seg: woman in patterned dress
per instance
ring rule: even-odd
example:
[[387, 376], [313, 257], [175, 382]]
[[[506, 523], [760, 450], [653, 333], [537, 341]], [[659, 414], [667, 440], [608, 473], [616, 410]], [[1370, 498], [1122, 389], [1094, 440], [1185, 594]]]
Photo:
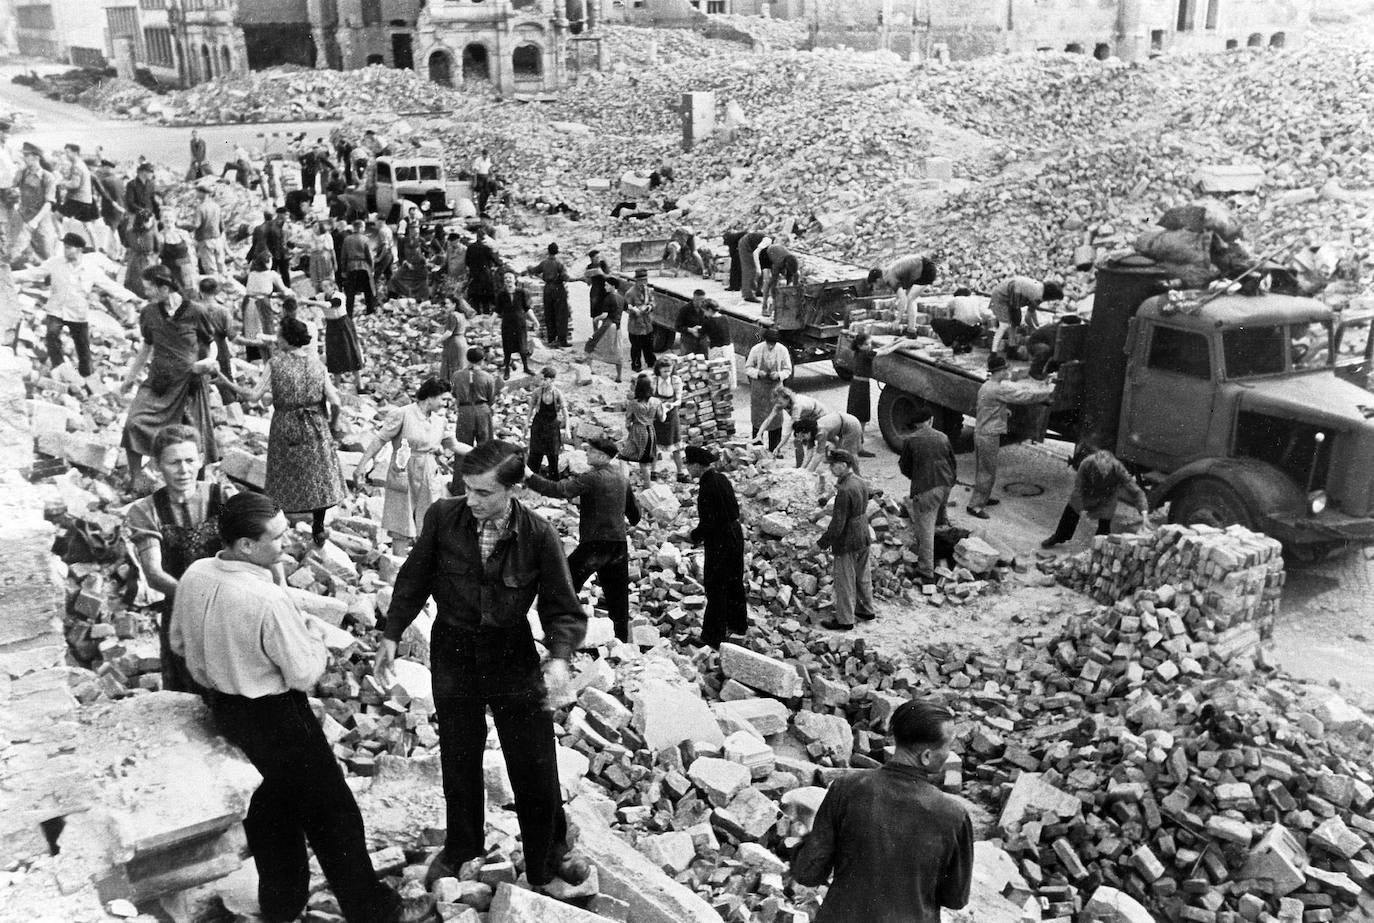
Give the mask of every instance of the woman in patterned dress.
[[639, 465], [643, 486], [647, 488], [652, 485], [652, 473], [657, 448], [654, 423], [662, 418], [664, 409], [660, 401], [653, 396], [653, 385], [648, 375], [642, 373], [635, 379], [632, 398], [626, 405], [625, 417], [627, 434], [621, 449], [621, 457], [625, 460]]
[[315, 349], [308, 325], [290, 314], [281, 321], [282, 348], [273, 355], [260, 382], [248, 400], [251, 404], [270, 391], [274, 408], [270, 426], [264, 491], [287, 513], [310, 513], [312, 517], [312, 536], [317, 547], [323, 545], [328, 535], [324, 522], [327, 509], [343, 501], [346, 491], [329, 424], [331, 412], [340, 407], [339, 395]]
[[393, 552], [400, 557], [406, 554], [418, 533], [428, 507], [441, 496], [436, 455], [442, 449], [464, 453], [472, 447], [458, 444], [451, 435], [447, 435], [448, 421], [440, 409], [447, 400], [450, 387], [446, 384], [432, 378], [422, 383], [415, 395], [414, 402], [392, 412], [360, 459], [355, 474], [355, 484], [364, 484], [376, 456], [386, 444], [391, 443], [392, 455], [387, 470], [382, 526], [391, 535]]

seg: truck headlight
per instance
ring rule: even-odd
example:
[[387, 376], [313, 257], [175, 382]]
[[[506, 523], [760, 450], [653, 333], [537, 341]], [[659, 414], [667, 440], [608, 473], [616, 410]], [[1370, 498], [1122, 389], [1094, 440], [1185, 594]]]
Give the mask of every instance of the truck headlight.
[[421, 202], [420, 207], [421, 210], [427, 212], [431, 209], [431, 203], [427, 198]]
[[1308, 497], [1308, 508], [1311, 515], [1317, 515], [1323, 512], [1327, 508], [1328, 502], [1328, 497], [1325, 491], [1319, 490], [1310, 493]]

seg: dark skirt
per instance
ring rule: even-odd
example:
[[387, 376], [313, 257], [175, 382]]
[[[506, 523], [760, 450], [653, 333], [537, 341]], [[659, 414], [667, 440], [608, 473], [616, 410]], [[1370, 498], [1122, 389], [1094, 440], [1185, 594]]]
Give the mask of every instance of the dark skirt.
[[517, 354], [528, 355], [529, 351], [527, 347], [527, 325], [523, 322], [515, 323], [502, 322], [501, 329], [502, 350], [506, 354]]
[[530, 426], [530, 455], [547, 454], [557, 458], [561, 444], [561, 430], [556, 413], [546, 416], [537, 412]]
[[681, 435], [678, 409], [674, 409], [668, 412], [664, 420], [655, 420], [653, 425], [657, 446], [663, 448], [675, 448], [681, 443]]
[[341, 318], [325, 320], [325, 363], [328, 372], [332, 374], [343, 374], [358, 371], [364, 366], [354, 323], [351, 316], [347, 315]]
[[855, 378], [850, 381], [846, 411], [863, 423], [871, 422], [871, 381]]
[[140, 455], [151, 458], [154, 437], [159, 429], [170, 424], [186, 423], [196, 428], [201, 440], [202, 461], [207, 464], [219, 460], [219, 456], [206, 384], [200, 375], [189, 371], [154, 382], [156, 369], [153, 369], [134, 395], [128, 410], [121, 446]]

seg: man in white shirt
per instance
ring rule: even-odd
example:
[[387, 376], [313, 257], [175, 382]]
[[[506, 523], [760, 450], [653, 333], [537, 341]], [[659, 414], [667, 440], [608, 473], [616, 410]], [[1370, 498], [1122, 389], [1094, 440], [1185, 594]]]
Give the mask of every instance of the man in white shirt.
[[488, 149], [482, 149], [478, 157], [472, 163], [473, 181], [473, 190], [477, 196], [477, 207], [479, 216], [485, 216], [487, 203], [491, 192], [491, 175], [493, 166]]
[[289, 526], [285, 516], [269, 497], [247, 491], [228, 499], [219, 510], [218, 527], [224, 551], [192, 563], [178, 583], [170, 628], [172, 649], [183, 657], [192, 676], [201, 686], [219, 731], [247, 755], [264, 780], [253, 796], [243, 826], [258, 871], [260, 916], [273, 921], [295, 920], [305, 908], [311, 890], [307, 843], [316, 856], [347, 923], [398, 923], [403, 909], [398, 895], [379, 880], [371, 864], [361, 813], [307, 699], [328, 664], [324, 625], [300, 613], [269, 570], [282, 556], [282, 540]]
[[207, 176], [196, 183], [198, 202], [193, 221], [183, 226], [186, 231], [192, 231], [199, 271], [203, 274], [222, 279], [226, 277], [225, 242], [221, 207], [211, 193], [215, 180]]
[[[93, 291], [99, 289], [119, 301], [130, 305], [138, 300], [138, 296], [106, 276], [88, 260], [85, 253], [86, 241], [77, 233], [68, 233], [62, 240], [63, 252], [49, 258], [36, 267], [15, 272], [12, 277], [19, 282], [47, 282], [50, 287], [46, 308], [45, 328], [45, 342], [50, 365], [54, 369], [64, 364], [65, 358], [61, 336], [64, 325], [70, 333], [77, 357], [78, 371], [84, 379], [92, 374], [89, 326], [90, 298]], [[132, 326], [133, 318], [120, 319], [125, 326]]]
[[931, 327], [944, 344], [956, 353], [969, 353], [983, 333], [985, 324], [992, 322], [993, 316], [987, 305], [987, 299], [976, 296], [967, 287], [959, 287], [947, 305], [951, 316], [931, 319]]

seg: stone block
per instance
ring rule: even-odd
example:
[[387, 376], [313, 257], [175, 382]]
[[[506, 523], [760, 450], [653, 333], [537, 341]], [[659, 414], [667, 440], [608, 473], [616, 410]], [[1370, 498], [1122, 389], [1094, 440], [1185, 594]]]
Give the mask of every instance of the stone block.
[[726, 760], [740, 764], [748, 769], [753, 779], [765, 779], [772, 773], [775, 763], [774, 750], [754, 734], [744, 731], [739, 731], [726, 738], [723, 753]]
[[739, 835], [742, 840], [759, 840], [766, 836], [776, 823], [781, 815], [778, 805], [756, 788], [746, 787], [741, 791], [725, 806], [725, 810], [738, 829], [733, 831]]
[[751, 698], [724, 702], [712, 703], [711, 710], [719, 718], [747, 724], [752, 727], [763, 737], [767, 737], [786, 732], [788, 726], [789, 712], [784, 704], [772, 698]]
[[725, 675], [745, 685], [784, 699], [801, 696], [803, 690], [801, 677], [792, 665], [728, 642], [720, 646], [721, 668]]
[[869, 709], [870, 718], [875, 730], [886, 730], [891, 719], [897, 708], [909, 700], [905, 697], [879, 692], [871, 693]]
[[750, 783], [751, 774], [748, 768], [736, 762], [710, 757], [701, 757], [692, 762], [687, 774], [691, 781], [699, 787], [712, 803], [719, 806], [726, 804]]
[[1113, 887], [1101, 885], [1094, 891], [1084, 908], [1084, 912], [1087, 918], [1104, 923], [1153, 923], [1154, 917], [1148, 910], [1132, 897]]
[[514, 805], [514, 794], [503, 754], [500, 750], [486, 750], [483, 754], [483, 777], [488, 803], [499, 806]]
[[688, 741], [699, 741], [721, 746], [725, 738], [713, 713], [706, 703], [691, 690], [660, 680], [649, 680], [635, 693], [632, 724], [644, 739], [649, 749], [655, 752]]
[[1206, 821], [1205, 829], [1212, 837], [1242, 846], [1249, 846], [1253, 838], [1254, 830], [1251, 824], [1241, 819], [1221, 814], [1215, 814]]
[[497, 886], [486, 923], [604, 923], [603, 918], [588, 911], [503, 881]]
[[596, 808], [593, 797], [582, 795], [568, 805], [569, 820], [579, 827], [578, 849], [597, 867], [601, 892], [629, 905], [629, 917], [637, 923], [720, 923], [720, 918], [709, 905], [692, 891], [667, 876], [650, 861], [612, 831]]
[[695, 846], [691, 835], [685, 832], [672, 832], [642, 837], [639, 842], [639, 850], [656, 865], [670, 875], [675, 876], [689, 867], [696, 854]]
[[246, 484], [260, 491], [265, 488], [266, 461], [265, 456], [258, 456], [236, 447], [228, 450], [220, 461], [220, 471], [228, 477]]
[[1308, 843], [1333, 855], [1346, 859], [1353, 859], [1365, 846], [1365, 841], [1346, 826], [1339, 816], [1334, 816], [1321, 823], [1308, 835]]
[[832, 756], [839, 765], [847, 766], [853, 753], [854, 739], [853, 729], [841, 715], [823, 714], [803, 710], [796, 713], [793, 722], [793, 727], [798, 737], [808, 744], [818, 744], [824, 748], [826, 754]]
[[837, 707], [849, 704], [850, 696], [850, 690], [847, 684], [818, 675], [811, 677], [810, 686], [811, 698], [816, 705], [822, 707]]
[[604, 724], [617, 731], [627, 726], [633, 718], [633, 713], [615, 696], [595, 688], [584, 688], [577, 700], [589, 715], [593, 715]]
[[287, 591], [288, 595], [302, 613], [314, 616], [335, 627], [339, 627], [348, 613], [348, 603], [342, 599], [324, 596], [293, 586], [288, 586]]
[[119, 447], [85, 434], [70, 433], [63, 440], [63, 457], [71, 464], [107, 475], [113, 472], [117, 464], [120, 452]]
[[789, 866], [772, 852], [758, 843], [746, 842], [740, 844], [737, 853], [736, 858], [747, 867], [767, 873], [785, 874]]
[[1282, 825], [1276, 825], [1267, 831], [1252, 849], [1238, 877], [1257, 880], [1266, 894], [1280, 896], [1289, 894], [1303, 885], [1305, 880], [1302, 870], [1308, 863], [1306, 852], [1292, 833]]
[[998, 822], [998, 827], [1005, 832], [1024, 821], [1027, 817], [1038, 818], [1040, 814], [1050, 811], [1062, 818], [1071, 818], [1078, 814], [1082, 805], [1079, 799], [1044, 781], [1041, 773], [1022, 772], [1017, 778]]

